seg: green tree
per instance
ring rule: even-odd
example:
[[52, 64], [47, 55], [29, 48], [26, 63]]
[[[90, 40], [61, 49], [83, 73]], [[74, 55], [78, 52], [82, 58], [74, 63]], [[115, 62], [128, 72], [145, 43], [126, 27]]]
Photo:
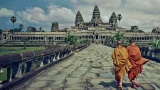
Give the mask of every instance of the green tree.
[[110, 46], [114, 46], [113, 45], [115, 41], [115, 38], [112, 36], [111, 36], [106, 39], [106, 43]]
[[42, 27], [39, 27], [39, 31], [42, 32]]
[[91, 42], [89, 41], [91, 40], [84, 38], [86, 39], [79, 39], [78, 36], [74, 35], [69, 35], [71, 34], [68, 35], [65, 37], [64, 38], [65, 43], [69, 43], [70, 45], [83, 44]]
[[149, 46], [152, 48], [156, 48], [160, 47], [160, 40], [156, 39], [157, 38], [152, 38], [149, 43]]
[[16, 18], [17, 17], [13, 16], [9, 19], [12, 21], [13, 25], [13, 34], [14, 32], [14, 23], [16, 22]]
[[26, 37], [22, 37], [22, 39], [21, 39], [23, 43], [24, 47], [25, 50], [26, 48], [26, 42], [28, 42], [28, 38]]
[[118, 32], [118, 33], [113, 36], [107, 38], [106, 41], [109, 45], [110, 46], [114, 47], [117, 41], [120, 40], [122, 41], [122, 45], [123, 44], [129, 41], [131, 39], [126, 37], [125, 37], [123, 33]]
[[19, 24], [19, 31], [21, 32], [23, 28], [23, 24]]
[[153, 37], [150, 41], [149, 43], [149, 47], [151, 47], [151, 51], [155, 53], [155, 57], [157, 57], [159, 52], [158, 49], [159, 47], [160, 49], [160, 40], [157, 39]]

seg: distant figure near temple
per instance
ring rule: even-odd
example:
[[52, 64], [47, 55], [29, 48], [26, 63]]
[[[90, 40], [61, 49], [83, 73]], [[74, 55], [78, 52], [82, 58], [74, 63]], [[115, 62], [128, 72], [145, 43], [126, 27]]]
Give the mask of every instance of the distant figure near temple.
[[121, 90], [122, 90], [122, 82], [126, 73], [128, 73], [128, 72], [132, 67], [132, 66], [128, 58], [128, 53], [126, 48], [122, 46], [121, 45], [121, 41], [118, 41], [117, 44], [117, 46], [114, 50], [112, 54], [113, 64], [114, 64], [115, 78], [118, 84], [118, 88]]
[[130, 81], [131, 83], [132, 81], [131, 88], [134, 88], [134, 86], [139, 87], [139, 86], [138, 82], [137, 84], [135, 79], [139, 76], [137, 75], [142, 72], [143, 67], [143, 63], [144, 64], [150, 60], [148, 60], [146, 59], [141, 56], [141, 53], [139, 47], [135, 45], [134, 41], [132, 40], [130, 40], [130, 44], [127, 48], [129, 56], [130, 61], [132, 65], [132, 67], [128, 73], [128, 77]]

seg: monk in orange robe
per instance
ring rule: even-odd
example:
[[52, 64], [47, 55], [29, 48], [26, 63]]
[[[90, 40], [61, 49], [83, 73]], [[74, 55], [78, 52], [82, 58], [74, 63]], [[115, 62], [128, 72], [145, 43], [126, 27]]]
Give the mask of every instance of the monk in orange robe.
[[128, 72], [132, 67], [132, 66], [128, 58], [128, 53], [126, 48], [122, 46], [121, 45], [121, 41], [118, 41], [117, 44], [117, 46], [114, 50], [112, 54], [113, 64], [114, 64], [115, 78], [118, 84], [118, 88], [121, 90], [122, 90], [122, 82], [126, 73], [128, 73]]
[[149, 60], [142, 57], [141, 54], [139, 47], [135, 45], [134, 41], [132, 40], [130, 40], [130, 44], [131, 45], [127, 46], [127, 50], [129, 55], [129, 59], [132, 65], [132, 67], [128, 73], [128, 77], [130, 81], [131, 83], [132, 81], [131, 88], [134, 88], [134, 86], [139, 87], [139, 84], [135, 82], [137, 81], [135, 80], [138, 76], [138, 74], [142, 72], [143, 66], [145, 63], [149, 61]]

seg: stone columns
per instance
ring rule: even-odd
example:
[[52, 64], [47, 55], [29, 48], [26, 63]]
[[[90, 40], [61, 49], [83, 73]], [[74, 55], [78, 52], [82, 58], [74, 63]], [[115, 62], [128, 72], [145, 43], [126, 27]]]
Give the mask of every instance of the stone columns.
[[33, 60], [26, 62], [27, 65], [25, 73], [27, 73], [34, 69], [33, 64]]
[[49, 56], [45, 56], [43, 61], [43, 65], [50, 63], [49, 62]]
[[7, 80], [8, 82], [12, 80], [12, 66], [8, 66], [7, 69]]
[[61, 59], [60, 58], [60, 52], [58, 52], [57, 56], [57, 60]]
[[[24, 62], [20, 63], [18, 65], [17, 71], [15, 75], [16, 78], [20, 78], [24, 75], [23, 74]], [[13, 70], [13, 72], [14, 72], [14, 71]]]
[[3, 72], [3, 69], [1, 65], [0, 67], [0, 74], [4, 73]]
[[45, 57], [39, 57], [41, 58], [36, 58], [34, 62], [35, 62], [36, 66], [34, 67], [37, 68], [43, 66], [43, 58]]

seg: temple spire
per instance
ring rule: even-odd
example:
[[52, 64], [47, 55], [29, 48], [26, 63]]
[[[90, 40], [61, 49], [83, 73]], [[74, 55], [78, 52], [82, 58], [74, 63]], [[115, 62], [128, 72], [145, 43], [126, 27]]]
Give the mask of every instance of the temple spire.
[[91, 21], [91, 22], [96, 24], [93, 26], [97, 26], [96, 25], [103, 22], [101, 19], [100, 15], [100, 11], [97, 5], [94, 7], [94, 8]]
[[76, 27], [82, 27], [84, 23], [83, 17], [82, 16], [79, 10], [76, 15], [75, 24]]
[[115, 29], [118, 28], [117, 17], [115, 12], [113, 12], [109, 20], [109, 24], [110, 24], [113, 30], [117, 30]]

